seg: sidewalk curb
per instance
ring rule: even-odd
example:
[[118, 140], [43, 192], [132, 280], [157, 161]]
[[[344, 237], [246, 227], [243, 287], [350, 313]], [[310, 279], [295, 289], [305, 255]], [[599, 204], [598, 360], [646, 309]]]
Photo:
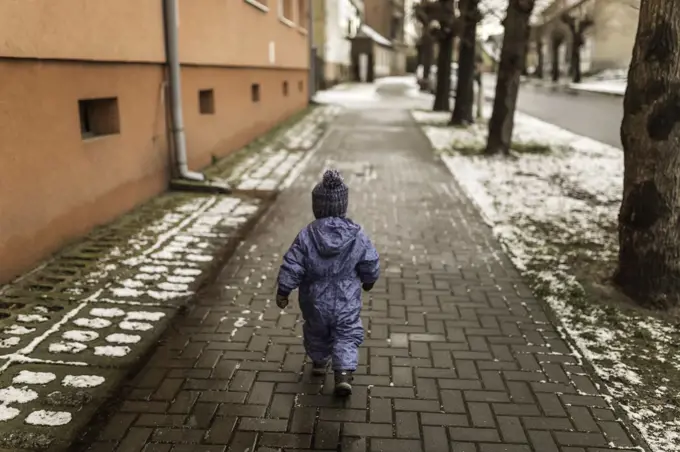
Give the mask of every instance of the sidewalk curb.
[[581, 94], [589, 94], [623, 98], [625, 94], [613, 92], [593, 90], [581, 89], [573, 87], [573, 83], [565, 84], [556, 84], [543, 81], [544, 82], [533, 80], [528, 80], [521, 82], [520, 86], [523, 85], [535, 87], [547, 90], [562, 90], [565, 92], [576, 95]]
[[569, 93], [576, 94], [588, 94], [601, 95], [611, 97], [615, 97], [623, 99], [626, 93], [620, 93], [604, 91], [589, 90], [576, 88], [571, 86], [567, 86], [566, 88]]

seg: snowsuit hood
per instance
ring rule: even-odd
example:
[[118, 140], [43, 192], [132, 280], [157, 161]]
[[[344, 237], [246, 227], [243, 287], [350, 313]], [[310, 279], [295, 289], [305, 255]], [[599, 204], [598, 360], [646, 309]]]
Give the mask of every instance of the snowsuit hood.
[[355, 242], [358, 234], [361, 230], [361, 227], [352, 221], [343, 218], [331, 217], [318, 220], [313, 223], [309, 226], [311, 242], [318, 252], [321, 257], [329, 257], [336, 256], [340, 254]]

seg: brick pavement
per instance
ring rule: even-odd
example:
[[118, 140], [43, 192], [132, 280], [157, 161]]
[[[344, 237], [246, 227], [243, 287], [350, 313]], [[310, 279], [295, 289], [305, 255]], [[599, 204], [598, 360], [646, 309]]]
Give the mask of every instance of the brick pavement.
[[[256, 452], [299, 450], [463, 452], [597, 452], [633, 449], [633, 443], [597, 388], [506, 257], [474, 209], [443, 166], [433, 158], [427, 143], [405, 110], [349, 110], [335, 122], [316, 157], [234, 255], [215, 284], [206, 290], [188, 313], [178, 319], [146, 366], [125, 390], [122, 401], [95, 436], [88, 450], [132, 452]], [[281, 256], [301, 227], [312, 218], [309, 191], [329, 160], [343, 170], [351, 188], [350, 209], [352, 216], [367, 228], [382, 255], [383, 275], [373, 292], [364, 299], [363, 319], [367, 333], [351, 399], [344, 401], [332, 398], [332, 374], [325, 379], [312, 377], [301, 343], [301, 317], [295, 299], [284, 313], [273, 304], [274, 284]]]

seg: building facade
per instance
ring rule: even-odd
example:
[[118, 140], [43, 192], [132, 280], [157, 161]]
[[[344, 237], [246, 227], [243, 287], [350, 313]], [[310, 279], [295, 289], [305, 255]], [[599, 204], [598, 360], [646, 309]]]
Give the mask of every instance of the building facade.
[[356, 36], [359, 30], [364, 9], [364, 0], [320, 0], [314, 4], [314, 43], [317, 53], [317, 64], [320, 69], [317, 73], [317, 87], [322, 89], [338, 83], [350, 80], [351, 74], [351, 39]]
[[406, 0], [364, 0], [365, 6], [364, 19], [364, 23], [374, 30], [380, 35], [391, 41], [393, 49], [390, 66], [392, 75], [400, 75], [405, 73], [406, 69], [406, 59], [408, 51], [408, 47], [405, 37]]
[[[544, 74], [550, 74], [553, 58], [558, 57], [561, 75], [569, 75], [570, 47], [572, 43], [572, 36], [567, 26], [559, 19], [566, 13], [578, 21], [591, 20], [593, 24], [584, 31], [584, 41], [581, 51], [581, 70], [585, 73], [613, 69], [625, 69], [630, 65], [638, 22], [640, 0], [556, 0], [542, 12], [540, 20], [535, 28], [540, 31], [543, 47]], [[536, 39], [533, 39], [531, 60], [538, 62]], [[556, 41], [560, 42], [554, 52], [553, 45]]]
[[[67, 2], [7, 0], [0, 2], [0, 216], [0, 283], [25, 271], [67, 243], [87, 233], [92, 227], [109, 221], [165, 190], [172, 173], [168, 134], [168, 106], [163, 1], [118, 0], [110, 2], [71, 0]], [[301, 109], [307, 104], [308, 47], [307, 26], [308, 0], [179, 0], [179, 31], [182, 89], [189, 167], [201, 170], [214, 158], [227, 155]]]

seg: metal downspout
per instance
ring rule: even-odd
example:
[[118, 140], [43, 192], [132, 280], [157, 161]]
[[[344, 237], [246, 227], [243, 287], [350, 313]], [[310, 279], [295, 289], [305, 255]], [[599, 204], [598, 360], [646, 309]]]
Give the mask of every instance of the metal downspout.
[[204, 181], [206, 178], [202, 173], [190, 171], [188, 167], [187, 159], [186, 140], [184, 129], [183, 114], [181, 94], [181, 84], [178, 36], [178, 7], [177, 0], [164, 0], [164, 10], [167, 63], [168, 67], [171, 108], [171, 124], [177, 167], [180, 177], [183, 179], [194, 181]]
[[313, 98], [316, 90], [316, 58], [317, 50], [314, 45], [314, 12], [313, 1], [309, 0], [308, 5], [308, 29], [309, 51], [309, 61], [308, 100], [309, 104], [313, 102]]

